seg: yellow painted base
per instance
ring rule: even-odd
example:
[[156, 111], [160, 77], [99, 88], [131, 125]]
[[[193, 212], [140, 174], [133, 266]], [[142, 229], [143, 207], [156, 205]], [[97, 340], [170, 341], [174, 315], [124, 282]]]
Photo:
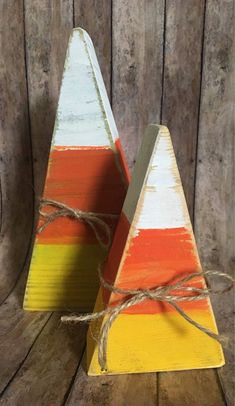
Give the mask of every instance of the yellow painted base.
[[104, 254], [98, 245], [55, 245], [37, 244], [34, 250], [29, 274], [28, 278], [23, 306], [25, 310], [33, 310], [37, 311], [46, 310], [50, 311], [55, 310], [67, 310], [90, 311], [93, 309], [99, 285], [97, 274], [97, 269], [98, 265], [103, 258]]
[[[219, 367], [224, 366], [224, 358], [221, 346], [217, 341], [209, 337], [187, 322], [179, 315], [174, 312], [154, 315], [120, 315], [114, 323], [109, 333], [107, 357], [107, 372], [102, 372], [98, 363], [98, 352], [97, 343], [93, 337], [98, 337], [103, 321], [98, 321], [91, 323], [87, 339], [87, 355], [88, 375], [118, 374], [131, 373], [139, 373], [159, 371], [170, 371]], [[198, 322], [216, 332], [216, 326], [214, 321], [210, 312], [191, 311], [187, 313]], [[95, 311], [100, 310], [102, 307], [99, 293], [95, 309]]]

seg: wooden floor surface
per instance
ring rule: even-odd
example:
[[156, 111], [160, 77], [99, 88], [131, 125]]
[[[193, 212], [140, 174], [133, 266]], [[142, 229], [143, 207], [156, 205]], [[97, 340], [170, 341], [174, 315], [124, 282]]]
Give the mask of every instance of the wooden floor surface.
[[199, 370], [169, 373], [157, 373], [115, 376], [90, 377], [86, 376], [85, 351], [86, 325], [69, 326], [60, 324], [60, 313], [27, 312], [22, 310], [22, 303], [25, 280], [24, 273], [19, 280], [15, 288], [0, 308], [0, 348], [1, 360], [0, 379], [0, 405], [19, 406], [25, 406], [32, 405], [37, 406], [82, 405], [110, 405], [114, 406], [135, 405], [141, 405], [179, 406], [183, 404], [193, 406], [218, 406], [227, 405], [223, 391], [216, 370]]

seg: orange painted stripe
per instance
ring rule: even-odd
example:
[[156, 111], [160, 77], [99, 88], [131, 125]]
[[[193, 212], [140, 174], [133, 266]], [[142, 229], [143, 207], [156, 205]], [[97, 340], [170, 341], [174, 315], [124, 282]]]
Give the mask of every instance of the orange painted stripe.
[[[119, 275], [117, 274], [118, 268], [125, 245], [129, 227], [128, 221], [122, 213], [113, 244], [104, 272], [105, 278], [118, 287], [130, 289], [145, 288], [152, 288], [164, 284], [168, 284], [176, 281], [184, 276], [196, 271], [200, 271], [200, 266], [194, 250], [194, 243], [192, 239], [190, 231], [184, 228], [139, 230], [139, 234], [130, 243], [128, 251]], [[159, 313], [169, 311], [175, 311], [172, 306], [162, 303], [148, 300], [129, 309], [125, 313], [134, 314], [139, 313], [144, 314]], [[207, 300], [195, 302], [181, 302], [180, 305], [183, 309], [203, 309], [208, 308], [208, 304]], [[120, 295], [110, 295], [110, 292], [104, 291], [103, 298], [106, 303], [116, 304], [123, 297]], [[188, 284], [198, 287], [202, 287], [203, 278], [199, 279]], [[178, 291], [173, 293], [181, 294], [183, 292]]]
[[[117, 159], [112, 149], [102, 148], [67, 149], [65, 146], [64, 148], [55, 149], [51, 152], [44, 196], [65, 203], [72, 207], [76, 207], [85, 211], [119, 214], [126, 194], [126, 187]], [[37, 241], [40, 243], [51, 244], [55, 243], [66, 244], [73, 244], [77, 242], [91, 243], [96, 241], [92, 231], [88, 226], [67, 218], [59, 218], [50, 225], [38, 236]], [[116, 221], [108, 222], [114, 229], [116, 225]], [[53, 208], [47, 208], [49, 212]]]

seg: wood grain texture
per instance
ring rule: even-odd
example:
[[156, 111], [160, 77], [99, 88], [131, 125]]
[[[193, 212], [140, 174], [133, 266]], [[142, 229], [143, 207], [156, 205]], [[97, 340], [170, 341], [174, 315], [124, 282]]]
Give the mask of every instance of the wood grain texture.
[[[125, 196], [127, 184], [125, 175], [122, 171], [117, 131], [108, 98], [91, 39], [85, 31], [81, 28], [72, 30], [66, 55], [65, 64], [54, 128], [48, 168], [43, 195], [44, 199], [51, 199], [86, 212], [103, 213], [119, 216]], [[82, 311], [92, 311], [98, 289], [97, 266], [104, 259], [105, 253], [99, 245], [96, 236], [96, 232], [100, 235], [101, 227], [92, 228], [98, 224], [91, 221], [86, 223], [61, 217], [36, 237], [33, 254], [25, 296], [24, 309], [29, 310], [63, 310], [68, 309]], [[114, 231], [116, 219], [109, 221], [110, 228]]]
[[[34, 149], [36, 195], [42, 189], [53, 126], [60, 82], [68, 36], [73, 24], [73, 0], [18, 0], [2, 0], [0, 6], [0, 41], [1, 50], [0, 77], [1, 153], [2, 225], [1, 244], [1, 298], [7, 296], [23, 264], [29, 240], [32, 204], [32, 184], [27, 107], [26, 72], [28, 76], [32, 138]], [[234, 129], [232, 119], [232, 105], [234, 101], [234, 66], [232, 62], [233, 0], [207, 0], [201, 110], [198, 153], [195, 221], [196, 233], [202, 258], [205, 265], [223, 265], [225, 269], [232, 269], [234, 265], [234, 149]], [[113, 19], [109, 16], [111, 0], [74, 0], [74, 24], [83, 26], [93, 37], [108, 90], [110, 82], [110, 46], [113, 45], [112, 76], [114, 111], [129, 160], [132, 166], [146, 123], [160, 121], [163, 60], [163, 50], [164, 0], [113, 1]], [[45, 404], [63, 404], [69, 395], [70, 387], [76, 371], [75, 364], [69, 360], [67, 343], [63, 334], [59, 336], [63, 343], [55, 346], [55, 333], [49, 338], [50, 328], [46, 330], [44, 342], [33, 355], [34, 348], [41, 336], [36, 339], [49, 315], [23, 313], [21, 309], [24, 279], [17, 288], [0, 309], [1, 357], [1, 389], [9, 383], [2, 403], [26, 405], [33, 403], [41, 405], [40, 390], [37, 386], [38, 374], [47, 371], [42, 387], [45, 392]], [[177, 136], [172, 132], [188, 201], [191, 207], [194, 180], [193, 171], [195, 155], [195, 114], [197, 110], [194, 97], [198, 100], [198, 77], [200, 58], [202, 12], [204, 0], [186, 2], [173, 0], [167, 0], [167, 16], [165, 37], [168, 41], [165, 62], [164, 92], [162, 117], [171, 129], [171, 121], [177, 130]], [[105, 377], [101, 389], [97, 378], [89, 378], [79, 369], [68, 403], [79, 405], [82, 396], [87, 400], [84, 404], [97, 404], [97, 399], [108, 405], [117, 398], [117, 404], [138, 404], [149, 405], [157, 403], [156, 386], [156, 374], [127, 377]], [[167, 374], [160, 374], [158, 397], [160, 406], [172, 406], [184, 404], [221, 406], [221, 397], [217, 380], [213, 371], [195, 371]], [[219, 372], [223, 379], [223, 387], [229, 405], [233, 405], [232, 379], [234, 375], [232, 346], [231, 341], [226, 352], [227, 366]], [[219, 325], [226, 334], [232, 334], [231, 312], [232, 294], [218, 304], [218, 298], [214, 299], [214, 307], [220, 315]], [[23, 39], [23, 2], [25, 6], [27, 73], [25, 69]], [[183, 120], [187, 112], [189, 118], [187, 134], [179, 132], [180, 124], [178, 117]], [[52, 363], [58, 349], [66, 352], [57, 374], [58, 362]], [[23, 362], [31, 348], [33, 366], [27, 362], [25, 371]], [[72, 347], [76, 347], [78, 338], [75, 332]], [[174, 68], [182, 74], [174, 79]], [[59, 388], [58, 396], [53, 393], [55, 386]], [[190, 68], [195, 82], [190, 82]], [[50, 377], [55, 373], [56, 377], [50, 382]], [[111, 35], [109, 23], [112, 27], [113, 39]]]
[[[169, 132], [165, 126], [150, 125], [147, 129], [137, 159], [122, 211], [116, 234], [103, 271], [104, 278], [113, 284], [115, 288], [136, 290], [137, 289], [153, 289], [157, 286], [168, 286], [195, 272], [201, 272], [201, 267], [194, 238]], [[122, 310], [108, 331], [106, 374], [134, 373], [160, 371], [174, 371], [224, 366], [224, 357], [219, 343], [193, 326], [167, 302], [147, 299]], [[103, 375], [103, 366], [98, 357], [98, 344], [96, 338], [105, 328], [106, 321], [110, 320], [108, 316], [90, 323], [87, 340], [89, 375]], [[180, 309], [184, 310], [191, 319], [217, 333], [209, 298], [198, 301], [177, 302]], [[128, 302], [128, 296], [118, 294], [101, 288], [96, 302], [94, 313], [116, 305]], [[205, 285], [204, 278], [200, 277], [190, 282], [186, 286], [202, 289]], [[192, 295], [182, 288], [177, 296]]]
[[93, 42], [107, 91], [109, 98], [111, 95], [111, 26], [112, 22], [111, 13], [111, 0], [74, 0], [74, 21], [75, 27], [80, 27], [87, 31]]
[[204, 0], [188, 0], [170, 1], [166, 0], [165, 46], [164, 61], [164, 76], [162, 110], [162, 123], [168, 126], [171, 133], [188, 206], [191, 218], [193, 217], [194, 187], [197, 137], [198, 117], [200, 90], [200, 81], [202, 40], [203, 32], [204, 6]]
[[37, 406], [58, 405], [62, 404], [66, 395], [68, 389], [75, 373], [84, 348], [86, 327], [85, 325], [74, 327], [61, 325], [60, 318], [60, 314], [54, 313], [39, 336], [31, 351], [29, 353], [22, 367], [17, 373], [11, 385], [7, 387], [2, 396], [0, 402], [3, 405], [20, 405], [24, 406], [33, 404]]
[[0, 332], [1, 370], [0, 389], [0, 393], [2, 393], [22, 364], [27, 356], [27, 355], [48, 319], [50, 315], [49, 313], [40, 313], [24, 312], [22, 308], [22, 299], [25, 287], [26, 272], [23, 272], [14, 290], [0, 308]]
[[122, 142], [128, 159], [129, 167], [133, 167], [134, 161], [144, 133], [145, 128], [149, 123], [160, 123], [160, 110], [162, 87], [163, 32], [164, 18], [164, 0], [137, 0], [133, 1], [121, 0], [116, 0], [113, 2], [112, 45], [112, 62], [113, 66], [112, 79], [112, 105], [120, 136]]
[[30, 116], [31, 134], [34, 164], [34, 187], [36, 198], [40, 196], [43, 188], [48, 160], [49, 151], [55, 119], [55, 115], [58, 99], [59, 90], [69, 35], [73, 26], [73, 4], [72, 0], [34, 0], [36, 1], [25, 0], [25, 18], [26, 52]]
[[67, 402], [65, 406], [74, 406], [79, 404], [79, 406], [94, 405], [103, 405], [124, 406], [128, 405], [143, 406], [143, 405], [150, 406], [156, 405], [157, 399], [157, 387], [156, 374], [142, 374], [137, 375], [111, 376], [88, 377], [85, 371], [86, 370], [85, 355], [79, 368]]
[[[199, 249], [204, 266], [208, 268], [219, 268], [234, 275], [235, 265], [235, 170], [234, 164], [235, 150], [234, 113], [234, 92], [235, 70], [234, 57], [235, 53], [234, 40], [234, 2], [230, 0], [222, 1], [218, 0], [214, 1], [208, 0], [206, 9], [204, 54], [199, 132], [195, 208], [195, 228]], [[218, 322], [219, 330], [229, 338], [229, 342], [225, 348], [226, 366], [219, 372], [228, 403], [233, 406], [235, 381], [234, 368], [234, 292], [220, 298], [215, 296], [213, 302]]]
[[194, 370], [194, 371], [170, 373], [165, 373], [159, 374], [159, 406], [180, 406], [184, 405], [189, 406], [224, 406], [226, 405], [222, 396], [215, 371], [211, 370]]
[[27, 85], [25, 72], [24, 49], [24, 34], [23, 1], [0, 1], [0, 51], [1, 55], [0, 72], [0, 196], [1, 203], [0, 212], [0, 241], [1, 245], [0, 256], [0, 303], [4, 300], [14, 285], [17, 278], [24, 266], [31, 238], [33, 209], [32, 204], [33, 191], [32, 186], [32, 175], [31, 152], [28, 117]]

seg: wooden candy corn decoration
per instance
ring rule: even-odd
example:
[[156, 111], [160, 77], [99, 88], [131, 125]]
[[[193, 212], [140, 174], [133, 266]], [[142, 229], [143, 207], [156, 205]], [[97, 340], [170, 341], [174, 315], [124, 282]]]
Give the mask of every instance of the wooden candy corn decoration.
[[[169, 284], [195, 272], [201, 272], [201, 267], [179, 174], [169, 133], [166, 127], [151, 125], [147, 130], [133, 174], [114, 239], [104, 271], [104, 279], [118, 288], [127, 289], [148, 289]], [[217, 341], [198, 329], [187, 321], [169, 303], [147, 299], [130, 307], [116, 317], [107, 334], [107, 362], [103, 367], [107, 371], [102, 371], [98, 358], [98, 344], [94, 337], [98, 337], [108, 317], [91, 322], [88, 334], [88, 375], [98, 375], [104, 372], [111, 374], [180, 370], [223, 366], [224, 362], [221, 346]], [[209, 298], [198, 301], [176, 302], [192, 319], [216, 333], [216, 326]], [[118, 305], [123, 296], [103, 289], [99, 293], [94, 312], [110, 307]], [[196, 288], [205, 287], [205, 280], [200, 276], [185, 285]], [[179, 290], [168, 294], [181, 294]], [[189, 291], [184, 294], [190, 295]]]
[[[70, 38], [64, 70], [54, 131], [44, 192], [44, 199], [52, 199], [63, 203], [72, 208], [78, 208], [86, 212], [120, 214], [125, 196], [127, 183], [127, 174], [122, 157], [118, 134], [93, 46], [88, 34], [81, 29], [74, 29]], [[93, 308], [98, 287], [97, 268], [98, 264], [105, 254], [100, 247], [91, 228], [86, 224], [67, 217], [58, 217], [41, 232], [36, 238], [24, 301], [24, 309], [31, 310], [41, 310], [76, 309], [86, 311]], [[49, 213], [56, 208], [44, 206], [42, 210]], [[110, 225], [114, 227], [117, 220], [109, 220]]]

